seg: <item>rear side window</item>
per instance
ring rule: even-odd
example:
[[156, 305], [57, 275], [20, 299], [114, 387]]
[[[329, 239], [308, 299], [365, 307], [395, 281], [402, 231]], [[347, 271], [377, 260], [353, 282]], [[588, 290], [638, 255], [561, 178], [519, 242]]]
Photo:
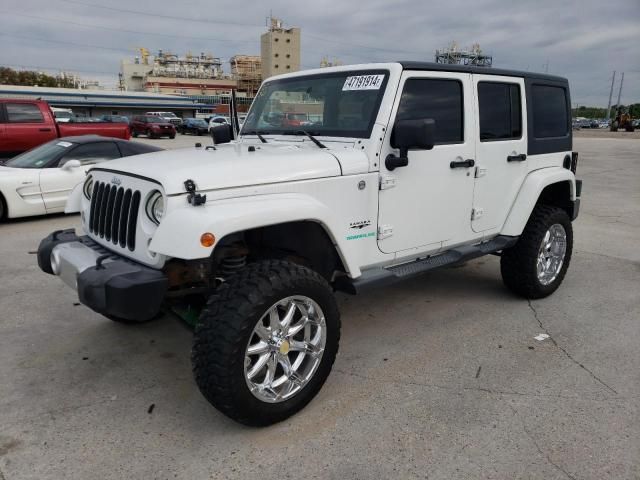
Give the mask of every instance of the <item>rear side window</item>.
[[43, 123], [44, 121], [43, 115], [37, 105], [24, 103], [5, 103], [7, 118], [9, 123]]
[[480, 130], [480, 141], [489, 141], [519, 139], [522, 135], [522, 121], [520, 87], [516, 84], [485, 82], [479, 82], [478, 87]]
[[534, 84], [532, 87], [532, 101], [534, 132], [536, 138], [562, 137], [567, 136], [569, 132], [568, 128], [569, 122], [568, 120], [567, 101], [565, 89], [561, 87]]
[[458, 80], [424, 79], [409, 79], [405, 83], [397, 114], [397, 120], [420, 119], [435, 119], [436, 139], [437, 144], [458, 143], [462, 142], [464, 137], [463, 118], [463, 102], [462, 85]]

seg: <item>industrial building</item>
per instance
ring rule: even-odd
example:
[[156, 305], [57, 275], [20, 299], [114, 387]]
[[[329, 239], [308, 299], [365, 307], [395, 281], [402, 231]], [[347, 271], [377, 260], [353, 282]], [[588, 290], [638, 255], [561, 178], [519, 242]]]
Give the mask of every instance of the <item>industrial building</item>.
[[201, 103], [188, 97], [155, 94], [144, 92], [131, 92], [96, 90], [83, 90], [67, 88], [58, 88], [23, 86], [0, 85], [0, 98], [29, 99], [41, 99], [47, 101], [52, 107], [71, 108], [77, 116], [97, 117], [104, 115], [121, 115], [130, 116], [151, 111], [170, 111], [183, 118], [194, 117], [197, 111], [209, 111], [213, 110], [213, 105]]
[[232, 78], [237, 82], [237, 90], [244, 93], [248, 96], [254, 96], [257, 92], [262, 82], [262, 64], [260, 56], [238, 55], [234, 55], [230, 60]]
[[227, 94], [233, 89], [237, 89], [237, 81], [223, 74], [222, 65], [220, 59], [210, 54], [193, 55], [188, 53], [184, 56], [179, 56], [167, 51], [159, 50], [155, 56], [151, 56], [146, 48], [139, 48], [140, 55], [131, 60], [122, 60], [119, 78], [120, 89], [125, 91], [148, 92], [176, 95], [210, 95]]
[[271, 17], [268, 31], [261, 35], [262, 78], [266, 79], [274, 75], [293, 72], [300, 70], [301, 56], [301, 32], [300, 28], [284, 28], [282, 20]]

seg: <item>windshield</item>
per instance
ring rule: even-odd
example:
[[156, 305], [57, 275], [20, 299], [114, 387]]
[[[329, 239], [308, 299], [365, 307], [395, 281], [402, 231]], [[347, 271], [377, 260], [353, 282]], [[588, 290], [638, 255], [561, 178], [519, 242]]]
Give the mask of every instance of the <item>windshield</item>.
[[57, 118], [65, 119], [69, 119], [73, 117], [73, 114], [69, 112], [63, 111], [54, 111], [54, 116]]
[[46, 167], [51, 160], [59, 154], [73, 146], [74, 144], [70, 142], [58, 140], [51, 141], [15, 157], [5, 162], [4, 166], [14, 168], [41, 168]]
[[147, 116], [146, 119], [148, 123], [166, 123], [166, 122], [163, 118], [156, 116]]
[[289, 78], [267, 82], [263, 85], [254, 101], [241, 132], [277, 133], [297, 133], [303, 130], [314, 135], [366, 138], [370, 135], [385, 88], [389, 71], [378, 70], [376, 71], [349, 71]]
[[175, 114], [172, 112], [161, 112], [161, 116], [165, 117], [176, 118], [177, 118]]
[[207, 123], [204, 120], [200, 119], [196, 119], [198, 120], [191, 120], [190, 123], [196, 126], [198, 126], [207, 127]]

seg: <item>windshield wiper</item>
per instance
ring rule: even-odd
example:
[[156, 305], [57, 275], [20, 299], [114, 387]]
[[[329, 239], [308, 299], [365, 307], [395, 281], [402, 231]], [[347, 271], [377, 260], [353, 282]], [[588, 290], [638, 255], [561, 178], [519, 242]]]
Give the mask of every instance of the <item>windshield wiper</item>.
[[295, 134], [299, 135], [301, 134], [305, 135], [316, 145], [320, 148], [324, 149], [327, 148], [325, 145], [318, 140], [310, 133], [304, 130], [300, 130], [295, 132]]
[[268, 143], [266, 139], [264, 138], [260, 132], [256, 130], [251, 130], [253, 131], [243, 132], [243, 136], [244, 134], [251, 135], [255, 135], [259, 138], [262, 143]]

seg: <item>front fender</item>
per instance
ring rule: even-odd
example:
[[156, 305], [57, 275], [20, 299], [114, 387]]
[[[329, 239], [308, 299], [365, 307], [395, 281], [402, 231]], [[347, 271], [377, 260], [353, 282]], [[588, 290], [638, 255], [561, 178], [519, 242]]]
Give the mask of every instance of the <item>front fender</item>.
[[547, 186], [561, 182], [569, 181], [571, 201], [576, 200], [575, 176], [571, 171], [561, 167], [552, 167], [537, 170], [530, 173], [525, 179], [520, 189], [501, 232], [502, 235], [517, 236], [521, 234], [541, 193]]
[[200, 236], [206, 232], [212, 232], [218, 241], [228, 235], [250, 229], [296, 221], [315, 221], [323, 227], [336, 247], [339, 255], [349, 273], [356, 276], [360, 274], [358, 266], [349, 261], [352, 256], [347, 253], [350, 246], [346, 245], [333, 234], [338, 228], [333, 219], [334, 215], [328, 207], [312, 197], [302, 194], [288, 193], [219, 200], [197, 207], [193, 207], [185, 202], [185, 206], [170, 210], [162, 220], [156, 231], [148, 248], [153, 252], [171, 257], [189, 260], [209, 257], [216, 246], [204, 247], [200, 244]]
[[80, 212], [82, 208], [82, 202], [84, 181], [74, 187], [67, 200], [64, 211], [67, 214]]

